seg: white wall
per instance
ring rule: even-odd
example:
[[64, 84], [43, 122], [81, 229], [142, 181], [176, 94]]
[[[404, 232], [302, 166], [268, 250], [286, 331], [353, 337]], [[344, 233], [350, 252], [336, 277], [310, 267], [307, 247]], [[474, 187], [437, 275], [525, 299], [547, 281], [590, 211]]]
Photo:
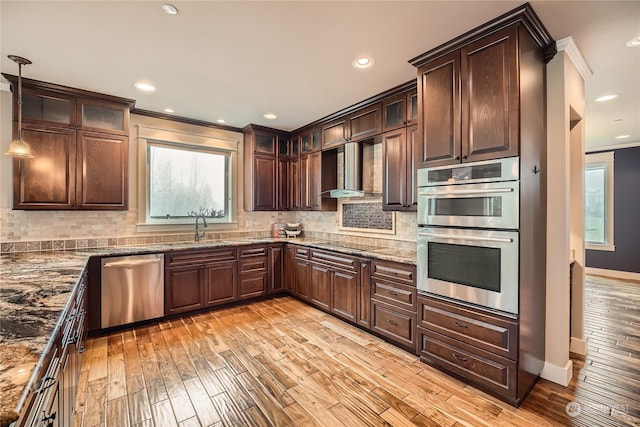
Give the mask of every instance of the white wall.
[[[576, 228], [577, 222], [571, 214], [578, 215], [577, 210], [571, 208], [571, 188], [579, 184], [574, 180], [571, 185], [571, 164], [572, 152], [580, 148], [584, 155], [584, 132], [574, 134], [573, 144], [570, 131], [572, 115], [584, 118], [584, 81], [572, 59], [579, 53], [572, 41], [565, 39], [565, 43], [558, 41], [560, 51], [547, 66], [547, 202], [547, 231], [546, 346], [545, 365], [542, 373], [542, 377], [566, 386], [572, 377], [572, 363], [569, 356], [570, 348], [570, 302], [569, 271], [572, 243], [577, 238], [576, 234], [571, 238], [572, 225]], [[576, 257], [584, 263], [584, 249], [581, 256], [576, 249]], [[582, 316], [574, 316], [574, 321], [582, 321]], [[578, 131], [584, 125], [578, 124]]]

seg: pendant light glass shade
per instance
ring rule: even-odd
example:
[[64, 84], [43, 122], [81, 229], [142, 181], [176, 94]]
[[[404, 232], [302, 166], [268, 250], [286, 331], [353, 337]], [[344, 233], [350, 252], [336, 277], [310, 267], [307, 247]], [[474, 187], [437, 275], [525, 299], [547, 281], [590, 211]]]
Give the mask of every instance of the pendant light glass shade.
[[12, 141], [7, 152], [4, 153], [5, 155], [13, 157], [27, 159], [34, 158], [34, 152], [30, 145], [20, 138], [21, 139], [16, 139]]
[[31, 64], [31, 61], [22, 57], [14, 55], [8, 55], [8, 57], [19, 65], [18, 86], [18, 137], [12, 141], [7, 152], [3, 154], [16, 158], [29, 159], [34, 157], [34, 152], [30, 145], [22, 139], [22, 90], [21, 71], [22, 65], [26, 65]]

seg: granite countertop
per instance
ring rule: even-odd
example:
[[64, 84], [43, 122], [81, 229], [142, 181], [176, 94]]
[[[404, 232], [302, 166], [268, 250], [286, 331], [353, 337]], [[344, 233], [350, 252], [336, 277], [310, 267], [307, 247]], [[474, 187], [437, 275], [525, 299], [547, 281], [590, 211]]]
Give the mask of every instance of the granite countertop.
[[112, 256], [162, 252], [199, 248], [211, 248], [227, 246], [239, 246], [258, 243], [286, 242], [358, 256], [415, 264], [417, 252], [392, 248], [358, 244], [338, 244], [320, 240], [300, 238], [290, 239], [274, 238], [239, 239], [207, 241], [195, 243], [176, 243], [141, 246], [131, 246], [111, 247], [80, 251], [18, 253], [0, 256], [0, 427], [4, 427], [17, 418], [17, 414], [21, 409], [28, 390], [32, 385], [34, 375], [40, 368], [42, 354], [46, 353], [52, 337], [60, 326], [61, 316], [90, 256]]

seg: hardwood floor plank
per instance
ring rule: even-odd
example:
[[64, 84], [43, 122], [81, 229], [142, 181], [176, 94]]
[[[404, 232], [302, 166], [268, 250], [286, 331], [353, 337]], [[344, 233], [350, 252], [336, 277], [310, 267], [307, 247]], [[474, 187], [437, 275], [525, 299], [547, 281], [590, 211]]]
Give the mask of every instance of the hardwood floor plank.
[[129, 427], [129, 415], [127, 401], [127, 396], [122, 396], [115, 399], [109, 400], [107, 401], [106, 418], [106, 426], [116, 426]]
[[179, 423], [178, 426], [181, 427], [201, 427], [202, 425], [199, 420], [198, 417], [193, 417]]
[[[288, 426], [292, 425], [292, 421], [280, 405], [278, 401], [265, 391], [259, 382], [247, 372], [246, 372], [237, 376], [238, 380], [246, 391], [252, 398], [256, 405], [274, 426]], [[289, 392], [290, 394], [293, 389], [290, 389]]]
[[172, 406], [168, 398], [159, 402], [155, 403], [151, 405], [151, 410], [155, 426], [170, 427], [178, 425], [172, 409]]
[[168, 394], [160, 370], [158, 362], [148, 363], [143, 365], [143, 375], [147, 389], [147, 393], [150, 404], [153, 404], [168, 399]]
[[246, 421], [243, 416], [230, 397], [228, 393], [224, 392], [212, 397], [213, 403], [221, 417], [224, 426], [242, 426]]
[[192, 404], [195, 409], [197, 417], [202, 425], [207, 426], [223, 421], [222, 420], [213, 403], [207, 393], [204, 387], [198, 378], [193, 378], [183, 382], [185, 386]]
[[309, 413], [311, 417], [314, 421], [313, 425], [329, 427], [344, 426], [328, 409], [323, 406], [322, 402], [316, 399], [314, 395], [307, 393], [306, 389], [299, 386], [289, 389], [289, 393], [292, 397], [305, 411]]
[[129, 413], [129, 420], [132, 425], [140, 423], [151, 418], [151, 413], [149, 399], [142, 374], [134, 377], [128, 378], [126, 383], [128, 403]]
[[251, 396], [238, 380], [239, 377], [234, 376], [228, 368], [223, 368], [214, 372], [222, 384], [229, 396], [233, 399], [235, 405], [241, 412], [252, 406], [255, 406], [255, 403]]

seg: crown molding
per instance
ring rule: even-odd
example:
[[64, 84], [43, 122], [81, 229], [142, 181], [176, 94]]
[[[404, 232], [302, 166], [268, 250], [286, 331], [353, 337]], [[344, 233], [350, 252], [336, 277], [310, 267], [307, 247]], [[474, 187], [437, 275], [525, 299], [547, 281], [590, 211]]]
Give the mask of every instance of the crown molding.
[[585, 81], [593, 75], [593, 73], [571, 36], [569, 36], [556, 42], [557, 50], [560, 51], [564, 51], [575, 66], [582, 77]]

